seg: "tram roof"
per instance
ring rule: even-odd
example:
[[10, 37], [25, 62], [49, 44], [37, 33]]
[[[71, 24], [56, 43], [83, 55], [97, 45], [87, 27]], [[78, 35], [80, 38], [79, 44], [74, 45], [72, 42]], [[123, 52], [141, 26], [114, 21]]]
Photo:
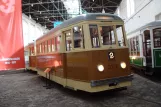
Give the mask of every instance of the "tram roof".
[[161, 26], [161, 20], [156, 20], [158, 21], [153, 21], [149, 23], [148, 23], [145, 25], [129, 33], [128, 34], [128, 35], [141, 30], [148, 28], [148, 27]]
[[56, 29], [60, 29], [68, 26], [72, 24], [77, 23], [82, 21], [97, 20], [103, 20], [103, 19], [107, 21], [112, 21], [116, 20], [123, 21], [121, 18], [116, 15], [112, 14], [104, 13], [90, 13], [81, 15], [78, 16], [65, 21], [61, 24], [55, 28], [54, 28], [50, 31], [55, 31]]
[[38, 39], [40, 39], [44, 37], [44, 36], [57, 31], [68, 26], [72, 24], [75, 24], [82, 21], [97, 20], [112, 21], [124, 21], [118, 16], [113, 14], [105, 13], [90, 13], [81, 15], [78, 16], [65, 21], [61, 24], [54, 28], [49, 31], [48, 33]]

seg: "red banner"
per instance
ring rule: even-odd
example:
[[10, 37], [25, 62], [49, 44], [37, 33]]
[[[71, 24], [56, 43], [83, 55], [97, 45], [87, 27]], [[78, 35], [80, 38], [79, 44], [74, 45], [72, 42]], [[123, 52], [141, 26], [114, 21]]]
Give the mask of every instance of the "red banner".
[[4, 70], [13, 69], [23, 68], [25, 67], [24, 58], [24, 48], [22, 32], [22, 13], [21, 4], [21, 0], [0, 0], [0, 70]]

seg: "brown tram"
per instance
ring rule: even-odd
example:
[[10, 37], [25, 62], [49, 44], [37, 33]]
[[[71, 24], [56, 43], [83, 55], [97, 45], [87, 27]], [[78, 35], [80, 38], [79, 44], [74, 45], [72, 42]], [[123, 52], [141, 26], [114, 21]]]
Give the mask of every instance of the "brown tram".
[[51, 80], [64, 86], [65, 87], [69, 87], [75, 90], [81, 90], [89, 92], [97, 92], [119, 88], [126, 87], [131, 85], [132, 78], [132, 74], [130, 70], [130, 65], [128, 48], [126, 36], [124, 27], [124, 23], [122, 19], [115, 15], [110, 14], [94, 13], [89, 13], [91, 14], [81, 15], [71, 19], [64, 22], [60, 25], [53, 29], [43, 36], [41, 38], [37, 39], [35, 45], [30, 45], [28, 49], [29, 49], [29, 67], [27, 68], [36, 71], [40, 75], [46, 77], [44, 70], [47, 68], [51, 68]]

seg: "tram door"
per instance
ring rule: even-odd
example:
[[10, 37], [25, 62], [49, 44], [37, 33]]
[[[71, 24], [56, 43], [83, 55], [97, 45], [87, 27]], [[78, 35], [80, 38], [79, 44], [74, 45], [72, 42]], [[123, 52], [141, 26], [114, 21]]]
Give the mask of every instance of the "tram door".
[[144, 31], [143, 42], [143, 50], [144, 48], [143, 53], [144, 57], [145, 55], [146, 61], [146, 66], [147, 66], [151, 67], [152, 65], [152, 56], [151, 43], [150, 34], [150, 30], [146, 30]]

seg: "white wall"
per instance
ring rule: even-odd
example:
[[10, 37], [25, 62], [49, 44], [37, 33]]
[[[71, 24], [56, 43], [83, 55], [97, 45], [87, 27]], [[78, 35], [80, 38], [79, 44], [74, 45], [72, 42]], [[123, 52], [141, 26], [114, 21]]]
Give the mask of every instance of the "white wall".
[[[132, 14], [128, 19], [127, 14], [127, 0], [122, 0], [122, 1], [119, 7], [118, 6], [119, 12], [121, 14], [119, 14], [121, 18], [123, 18], [125, 22], [125, 26], [126, 32], [127, 34], [144, 25], [152, 21], [155, 21], [157, 19], [156, 16], [161, 13], [161, 0], [134, 0], [134, 5], [135, 9], [133, 10], [135, 10], [134, 14]], [[118, 10], [116, 10], [116, 13], [118, 13]]]
[[26, 46], [30, 43], [34, 41], [32, 40], [35, 40], [43, 35], [43, 33], [47, 32], [48, 30], [43, 27], [39, 24], [34, 21], [35, 20], [29, 19], [29, 17], [24, 14], [22, 16], [23, 33], [24, 42], [24, 46]]

